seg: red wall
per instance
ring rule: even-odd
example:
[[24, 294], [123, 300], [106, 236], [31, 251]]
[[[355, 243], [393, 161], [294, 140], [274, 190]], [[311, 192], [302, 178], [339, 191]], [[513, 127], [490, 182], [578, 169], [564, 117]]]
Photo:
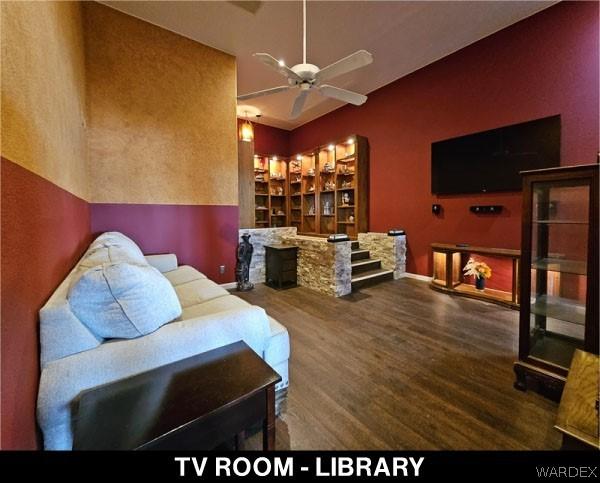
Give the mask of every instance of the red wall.
[[[430, 242], [466, 243], [491, 247], [520, 248], [521, 193], [456, 196], [434, 196], [430, 188], [430, 145], [434, 141], [555, 114], [562, 114], [562, 164], [569, 165], [595, 162], [599, 146], [598, 86], [599, 82], [598, 3], [594, 2], [560, 3], [370, 94], [367, 103], [361, 107], [345, 106], [290, 132], [290, 152], [295, 153], [354, 133], [366, 136], [370, 144], [370, 230], [381, 231], [394, 227], [405, 227], [408, 237], [407, 271], [430, 276], [431, 267]], [[467, 210], [471, 204], [497, 204], [505, 206], [501, 216], [476, 216]], [[431, 203], [441, 203], [444, 213], [438, 217], [431, 214]]]
[[[290, 132], [285, 130], [257, 123], [252, 123], [254, 130], [255, 154], [269, 155], [288, 156], [290, 155], [290, 148], [289, 144], [290, 138]], [[243, 120], [238, 119], [238, 129]]]
[[[107, 231], [120, 231], [133, 239], [140, 247], [145, 254], [154, 253], [173, 253], [177, 255], [179, 264], [187, 264], [193, 266], [218, 283], [227, 283], [235, 280], [234, 272], [236, 260], [235, 256], [238, 237], [238, 206], [228, 206], [133, 204], [91, 204], [91, 228], [94, 235]], [[225, 274], [219, 273], [219, 265], [226, 265]]]
[[41, 177], [3, 158], [1, 162], [1, 297], [2, 301], [1, 324], [1, 447], [5, 449], [35, 449], [37, 445], [35, 410], [39, 376], [39, 344], [38, 311], [71, 269], [90, 242], [90, 215], [88, 203], [73, 195]]

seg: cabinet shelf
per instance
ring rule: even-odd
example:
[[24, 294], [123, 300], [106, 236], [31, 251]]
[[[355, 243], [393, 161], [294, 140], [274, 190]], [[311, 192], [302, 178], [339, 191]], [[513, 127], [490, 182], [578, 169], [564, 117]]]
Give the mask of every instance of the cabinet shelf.
[[558, 319], [563, 321], [581, 325], [585, 325], [585, 305], [572, 300], [560, 297], [545, 295], [540, 295], [531, 304], [530, 308], [531, 312], [537, 315]]
[[549, 225], [556, 224], [569, 224], [582, 225], [586, 225], [590, 224], [586, 221], [572, 220], [562, 220], [558, 219], [554, 220], [553, 219], [549, 219], [547, 220], [532, 220], [532, 223], [537, 224], [545, 224]]
[[454, 287], [457, 292], [467, 294], [474, 296], [485, 296], [485, 298], [496, 301], [509, 304], [512, 303], [512, 293], [504, 291], [492, 289], [487, 288], [482, 291], [478, 290], [475, 286], [465, 283], [462, 283]]
[[587, 275], [587, 263], [583, 261], [577, 261], [555, 258], [545, 258], [541, 259], [533, 260], [531, 267], [536, 269], [549, 271], [582, 275]]

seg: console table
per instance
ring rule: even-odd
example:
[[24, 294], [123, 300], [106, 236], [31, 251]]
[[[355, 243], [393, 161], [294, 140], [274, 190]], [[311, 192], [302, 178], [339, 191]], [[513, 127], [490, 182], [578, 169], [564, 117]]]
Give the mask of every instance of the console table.
[[[489, 301], [515, 309], [519, 309], [519, 288], [520, 250], [504, 249], [440, 243], [431, 244], [433, 255], [433, 274], [431, 288], [442, 292]], [[477, 255], [477, 254], [492, 257], [512, 259], [512, 283], [510, 292], [487, 288], [483, 290], [478, 290], [472, 285], [464, 282], [462, 269], [464, 265], [463, 256]]]
[[82, 392], [78, 400], [78, 407], [72, 422], [74, 429], [73, 450], [209, 450], [229, 440], [236, 439], [245, 429], [259, 421], [263, 423], [263, 450], [275, 449], [275, 386], [282, 378], [248, 346], [241, 341]]

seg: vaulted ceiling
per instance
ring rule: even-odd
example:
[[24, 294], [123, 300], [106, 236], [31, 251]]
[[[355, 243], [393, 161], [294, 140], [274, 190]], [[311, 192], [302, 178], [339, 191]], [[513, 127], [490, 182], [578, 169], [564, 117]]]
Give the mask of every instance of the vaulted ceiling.
[[[556, 3], [556, 1], [448, 1], [442, 2], [410, 1], [309, 1], [307, 8], [307, 62], [323, 67], [359, 49], [366, 49], [374, 55], [374, 63], [366, 67], [327, 82], [333, 85], [366, 94]], [[256, 60], [251, 54], [265, 51], [290, 66], [302, 62], [302, 3], [297, 1], [278, 2], [272, 1], [182, 1], [104, 1], [106, 5], [236, 56], [238, 68], [238, 93], [245, 93], [286, 84], [285, 79]], [[302, 115], [294, 121], [288, 118], [296, 91], [289, 91], [245, 102], [262, 110], [262, 123], [286, 129], [297, 127], [341, 106], [341, 102], [325, 98], [317, 93], [311, 94]]]

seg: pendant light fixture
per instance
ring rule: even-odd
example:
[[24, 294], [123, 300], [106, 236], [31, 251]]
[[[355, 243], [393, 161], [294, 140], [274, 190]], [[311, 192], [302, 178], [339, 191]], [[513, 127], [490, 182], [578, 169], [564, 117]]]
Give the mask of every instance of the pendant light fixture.
[[254, 129], [252, 124], [248, 118], [248, 114], [247, 111], [244, 111], [244, 120], [239, 128], [239, 138], [241, 141], [250, 142], [254, 141]]

